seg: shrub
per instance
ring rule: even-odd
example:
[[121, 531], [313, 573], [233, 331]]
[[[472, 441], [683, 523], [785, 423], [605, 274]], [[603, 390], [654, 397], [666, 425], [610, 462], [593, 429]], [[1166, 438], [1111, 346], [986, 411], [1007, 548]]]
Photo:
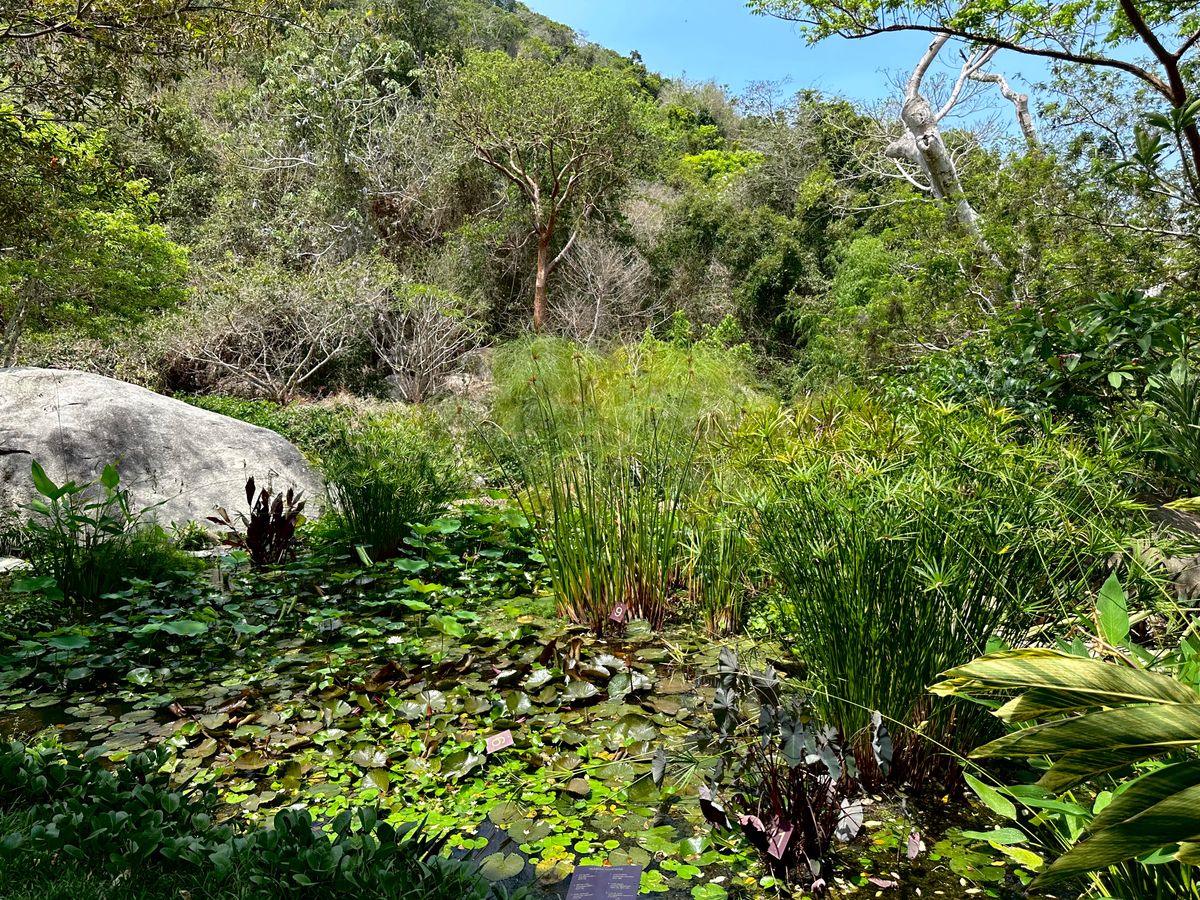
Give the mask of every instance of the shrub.
[[293, 892], [315, 898], [393, 897], [408, 900], [485, 900], [502, 895], [492, 890], [475, 865], [439, 857], [445, 839], [431, 838], [420, 827], [394, 828], [369, 807], [345, 812], [330, 822], [327, 834], [305, 809], [284, 809], [275, 814], [271, 827], [240, 832], [231, 826], [215, 824], [216, 794], [208, 785], [185, 794], [172, 790], [167, 773], [171, 760], [165, 748], [136, 754], [110, 769], [102, 766], [96, 750], [85, 756], [51, 747], [29, 748], [13, 742], [0, 748], [0, 810], [25, 810], [29, 830], [0, 836], [0, 856], [63, 858], [84, 869], [120, 875], [130, 870], [204, 874], [204, 895], [222, 896], [221, 886], [238, 879], [238, 896], [272, 898]]
[[107, 465], [97, 481], [82, 485], [70, 482], [58, 486], [47, 475], [38, 462], [32, 462], [33, 485], [43, 499], [33, 501], [29, 508], [30, 517], [23, 531], [23, 554], [28, 556], [36, 575], [49, 580], [71, 606], [87, 606], [118, 590], [129, 577], [157, 581], [174, 572], [198, 566], [196, 562], [176, 548], [162, 528], [143, 519], [149, 510], [132, 511], [127, 490], [121, 489], [119, 472], [115, 466]]
[[190, 317], [180, 323], [168, 342], [164, 367], [169, 370], [163, 381], [176, 389], [223, 392], [286, 402], [318, 385], [334, 365], [366, 351], [371, 312], [386, 295], [387, 279], [359, 260], [302, 274], [283, 271], [263, 263], [231, 273], [216, 272], [200, 287]]
[[866, 408], [793, 445], [777, 480], [777, 497], [764, 516], [763, 546], [781, 587], [779, 617], [819, 687], [814, 697], [819, 713], [855, 745], [863, 772], [870, 775], [865, 743], [871, 709], [914, 730], [897, 734], [896, 778], [913, 779], [933, 771], [939, 745], [966, 752], [985, 736], [991, 724], [978, 708], [931, 703], [924, 689], [940, 672], [984, 652], [993, 641], [1014, 642], [1045, 615], [1060, 616], [1145, 519], [1114, 484], [1115, 480], [1062, 433], [1019, 445], [1012, 417], [1000, 411], [974, 412], [963, 407], [923, 403], [893, 416]]
[[1152, 410], [1151, 429], [1158, 443], [1158, 453], [1162, 467], [1190, 493], [1200, 493], [1200, 373], [1181, 368], [1171, 373], [1152, 379], [1147, 394]]
[[480, 346], [483, 338], [483, 325], [476, 311], [462, 297], [425, 285], [408, 285], [401, 289], [377, 312], [371, 336], [374, 348], [391, 375], [402, 399], [412, 403], [420, 403], [436, 397], [444, 388], [447, 377], [461, 369], [466, 357]]
[[451, 449], [445, 440], [416, 420], [385, 419], [377, 417], [341, 427], [327, 448], [322, 463], [333, 525], [338, 539], [351, 546], [363, 546], [375, 560], [395, 557], [414, 525], [426, 524], [446, 510], [448, 503], [462, 492], [462, 478], [451, 457]]

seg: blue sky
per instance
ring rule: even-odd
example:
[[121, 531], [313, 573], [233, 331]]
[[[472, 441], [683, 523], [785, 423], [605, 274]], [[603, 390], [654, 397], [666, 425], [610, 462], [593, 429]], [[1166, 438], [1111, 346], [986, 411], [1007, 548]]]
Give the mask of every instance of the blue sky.
[[[891, 34], [855, 41], [832, 38], [811, 47], [800, 38], [792, 24], [751, 14], [741, 0], [523, 0], [529, 7], [586, 35], [587, 39], [622, 53], [639, 50], [648, 67], [670, 77], [684, 76], [696, 81], [714, 80], [740, 93], [748, 82], [789, 79], [792, 90], [810, 87], [860, 100], [873, 100], [890, 94], [881, 70], [911, 70], [929, 40], [923, 36]], [[1030, 59], [1000, 56], [997, 61], [1010, 78], [1023, 70], [1038, 78], [1042, 68]]]

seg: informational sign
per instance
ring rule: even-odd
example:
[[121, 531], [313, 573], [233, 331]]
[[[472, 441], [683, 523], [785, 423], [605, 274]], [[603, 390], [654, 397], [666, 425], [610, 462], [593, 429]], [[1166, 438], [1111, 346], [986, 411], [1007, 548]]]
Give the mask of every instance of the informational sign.
[[490, 755], [514, 745], [514, 740], [510, 730], [506, 730], [490, 737], [486, 738], [486, 752]]
[[567, 900], [636, 900], [639, 894], [642, 870], [641, 866], [582, 866], [575, 869], [571, 879]]
[[618, 624], [623, 624], [626, 619], [628, 610], [624, 604], [617, 604], [613, 609], [609, 618]]

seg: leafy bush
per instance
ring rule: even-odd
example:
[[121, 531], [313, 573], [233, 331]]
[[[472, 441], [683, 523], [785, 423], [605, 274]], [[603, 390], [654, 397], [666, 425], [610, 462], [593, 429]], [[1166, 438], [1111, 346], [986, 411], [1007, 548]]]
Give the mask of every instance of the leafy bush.
[[47, 475], [39, 463], [32, 462], [33, 485], [43, 499], [33, 501], [29, 508], [30, 517], [23, 530], [23, 555], [29, 556], [35, 575], [49, 580], [70, 606], [93, 605], [105, 595], [117, 591], [129, 577], [158, 581], [177, 571], [195, 568], [198, 563], [176, 549], [163, 528], [143, 520], [147, 510], [131, 510], [128, 491], [121, 489], [119, 472], [114, 465], [107, 465], [96, 482], [80, 485], [72, 481], [57, 486]]
[[1158, 443], [1157, 451], [1163, 468], [1191, 493], [1200, 493], [1200, 373], [1181, 367], [1171, 373], [1153, 378], [1146, 394], [1152, 408], [1151, 429]]
[[[651, 407], [661, 418], [668, 416], [687, 429], [703, 422], [733, 421], [748, 410], [764, 409], [772, 405], [757, 389], [745, 345], [728, 349], [718, 340], [667, 342], [648, 336], [637, 344], [617, 348], [606, 354], [590, 351], [564, 340], [545, 338], [514, 342], [496, 352], [492, 370], [497, 389], [493, 407], [493, 420], [511, 435], [526, 429], [533, 433], [544, 427], [545, 402], [559, 412], [579, 405], [581, 382], [585, 384], [593, 415], [615, 435], [636, 430]], [[559, 416], [564, 425], [571, 424], [570, 416]]]
[[764, 515], [763, 546], [780, 585], [779, 617], [819, 687], [814, 697], [819, 713], [854, 745], [861, 769], [870, 776], [867, 740], [872, 709], [915, 730], [898, 732], [894, 777], [903, 780], [930, 774], [938, 763], [938, 745], [965, 752], [987, 735], [991, 722], [976, 708], [933, 703], [924, 690], [940, 672], [984, 652], [994, 642], [1016, 642], [1043, 616], [1060, 616], [1144, 520], [1106, 472], [1063, 433], [1019, 445], [1012, 415], [996, 411], [979, 413], [953, 405], [920, 404], [895, 416], [864, 409], [794, 443], [776, 482], [777, 497]]
[[462, 492], [462, 479], [445, 440], [416, 420], [370, 419], [340, 428], [323, 455], [322, 468], [331, 507], [330, 513], [337, 538], [350, 546], [363, 546], [375, 560], [395, 557], [414, 526], [427, 524], [445, 510], [449, 502]]
[[27, 810], [28, 830], [0, 836], [0, 856], [67, 858], [76, 866], [117, 874], [133, 870], [201, 873], [206, 876], [202, 895], [222, 896], [221, 886], [235, 878], [252, 886], [238, 890], [238, 896], [272, 898], [294, 892], [316, 898], [379, 896], [425, 900], [484, 900], [498, 896], [474, 865], [439, 857], [445, 841], [425, 835], [420, 827], [396, 830], [369, 807], [343, 813], [331, 822], [327, 834], [305, 809], [281, 809], [269, 827], [240, 832], [230, 826], [215, 824], [216, 792], [207, 786], [185, 795], [171, 789], [167, 772], [171, 758], [165, 749], [135, 754], [111, 769], [101, 765], [98, 750], [83, 756], [53, 747], [31, 748], [13, 742], [0, 749], [0, 810]]
[[176, 395], [179, 399], [201, 408], [278, 432], [311, 457], [319, 458], [348, 419], [352, 419], [358, 414], [351, 406], [334, 402], [281, 404], [267, 400], [257, 400], [213, 394], [201, 395]]
[[1032, 307], [1022, 310], [1011, 325], [1017, 340], [1024, 345], [1026, 358], [1043, 363], [1044, 391], [1062, 408], [1081, 412], [1094, 411], [1097, 405], [1141, 397], [1153, 379], [1167, 375], [1179, 360], [1195, 349], [1197, 337], [1193, 298], [1185, 295], [1149, 296], [1139, 291], [1101, 294], [1092, 300], [1067, 309], [1040, 309]]

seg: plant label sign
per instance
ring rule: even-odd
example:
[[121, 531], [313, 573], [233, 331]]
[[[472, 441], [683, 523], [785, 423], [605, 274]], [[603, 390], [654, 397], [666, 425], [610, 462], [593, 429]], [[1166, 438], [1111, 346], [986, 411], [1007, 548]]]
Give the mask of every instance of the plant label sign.
[[514, 745], [514, 740], [510, 729], [487, 738], [485, 743], [487, 755], [490, 755]]
[[627, 607], [623, 604], [617, 604], [613, 609], [609, 618], [617, 624], [622, 624], [625, 622], [627, 615]]
[[572, 877], [567, 900], [636, 900], [639, 894], [642, 870], [641, 866], [582, 866], [576, 868]]

